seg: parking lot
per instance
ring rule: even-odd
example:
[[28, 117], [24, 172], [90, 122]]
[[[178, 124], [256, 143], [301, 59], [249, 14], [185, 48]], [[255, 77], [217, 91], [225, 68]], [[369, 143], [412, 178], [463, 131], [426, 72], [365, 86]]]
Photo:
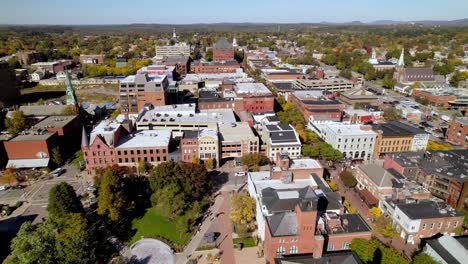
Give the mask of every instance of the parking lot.
[[50, 191], [57, 183], [66, 182], [72, 186], [73, 186], [78, 195], [82, 194], [91, 183], [87, 179], [86, 177], [77, 177], [77, 175], [81, 175], [79, 171], [72, 165], [66, 165], [62, 167], [66, 170], [60, 176], [47, 179], [39, 180], [30, 184], [26, 184], [26, 188], [22, 189], [14, 189], [10, 188], [4, 191], [0, 191], [0, 204], [5, 204], [14, 205], [19, 201], [26, 202], [23, 206], [21, 216], [29, 216], [34, 219], [33, 223], [40, 221], [48, 215], [46, 209]]

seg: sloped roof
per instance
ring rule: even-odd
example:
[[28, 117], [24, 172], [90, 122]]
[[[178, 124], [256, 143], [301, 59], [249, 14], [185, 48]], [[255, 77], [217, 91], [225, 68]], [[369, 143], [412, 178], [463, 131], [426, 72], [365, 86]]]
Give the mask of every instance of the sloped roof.
[[270, 229], [272, 236], [286, 236], [297, 235], [298, 233], [298, 226], [296, 214], [295, 212], [286, 212], [284, 213], [274, 214], [274, 215], [267, 217], [268, 225]]

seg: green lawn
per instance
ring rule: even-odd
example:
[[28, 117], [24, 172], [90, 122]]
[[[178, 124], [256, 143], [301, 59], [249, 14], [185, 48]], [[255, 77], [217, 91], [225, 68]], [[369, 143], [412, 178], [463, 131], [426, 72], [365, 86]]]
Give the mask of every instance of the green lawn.
[[242, 243], [244, 244], [244, 247], [255, 247], [256, 245], [255, 241], [253, 237], [248, 237], [244, 238], [234, 238], [233, 240], [233, 244], [237, 244]]
[[[159, 212], [156, 208], [153, 207], [148, 209], [143, 217], [139, 219], [135, 219], [132, 224], [133, 229], [137, 229], [136, 233], [131, 240], [130, 245], [139, 240], [143, 237], [148, 238], [162, 238], [170, 241], [175, 244], [182, 246], [186, 245], [190, 238], [192, 234], [187, 233], [180, 235], [176, 228], [176, 218], [172, 221], [168, 221], [168, 219]], [[185, 214], [184, 216], [179, 216], [186, 218]]]

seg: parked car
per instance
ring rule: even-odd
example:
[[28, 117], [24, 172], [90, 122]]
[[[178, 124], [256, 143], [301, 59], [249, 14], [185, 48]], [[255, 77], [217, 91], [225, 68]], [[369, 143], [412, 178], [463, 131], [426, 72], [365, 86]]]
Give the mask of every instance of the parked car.
[[92, 192], [96, 191], [96, 187], [92, 186], [88, 186], [87, 189], [87, 191]]
[[23, 189], [27, 186], [23, 185], [18, 185], [20, 184], [13, 186], [12, 189]]
[[236, 171], [235, 176], [241, 177], [246, 175], [246, 173], [244, 172], [237, 172]]
[[7, 190], [7, 186], [1, 185], [0, 187], [0, 191], [2, 191]]
[[63, 172], [63, 169], [62, 168], [58, 168], [56, 169], [50, 173], [50, 175], [56, 177], [60, 176]]

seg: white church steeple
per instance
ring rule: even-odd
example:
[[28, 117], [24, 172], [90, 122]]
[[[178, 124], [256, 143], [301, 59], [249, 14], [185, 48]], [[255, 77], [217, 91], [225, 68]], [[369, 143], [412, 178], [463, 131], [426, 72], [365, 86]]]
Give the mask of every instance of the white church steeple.
[[403, 48], [399, 59], [397, 65], [399, 67], [404, 67], [405, 63], [404, 62], [404, 48]]

